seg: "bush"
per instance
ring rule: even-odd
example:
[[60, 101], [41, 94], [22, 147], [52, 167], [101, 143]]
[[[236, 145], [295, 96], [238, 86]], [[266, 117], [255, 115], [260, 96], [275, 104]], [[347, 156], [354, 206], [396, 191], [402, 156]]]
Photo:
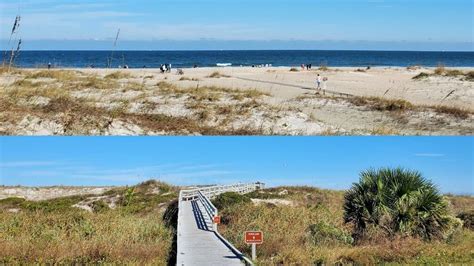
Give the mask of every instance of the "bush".
[[438, 75], [443, 75], [446, 71], [445, 66], [441, 64], [439, 64], [437, 68], [434, 71], [435, 74]]
[[331, 224], [324, 222], [317, 222], [319, 223], [310, 225], [308, 229], [310, 234], [311, 241], [315, 244], [334, 244], [338, 243], [347, 244], [352, 244], [354, 240], [353, 239], [350, 234], [349, 234], [337, 227]]
[[474, 210], [472, 210], [468, 211], [462, 212], [457, 215], [457, 218], [461, 219], [463, 222], [463, 226], [471, 230], [474, 230]]
[[462, 71], [458, 70], [446, 70], [445, 75], [448, 76], [456, 77], [457, 76], [462, 76], [465, 74]]
[[238, 204], [247, 203], [251, 202], [250, 198], [244, 195], [241, 195], [237, 193], [233, 192], [228, 192], [221, 194], [218, 196], [212, 201], [216, 208], [221, 209], [231, 207]]
[[469, 81], [474, 81], [474, 71], [469, 71], [471, 72], [466, 73], [465, 77], [466, 75], [466, 78], [465, 79]]
[[98, 213], [106, 211], [110, 209], [109, 205], [104, 201], [102, 200], [98, 200], [93, 202], [91, 207], [94, 213]]
[[423, 72], [421, 72], [421, 73], [412, 78], [412, 79], [416, 80], [425, 79], [431, 76], [430, 75], [430, 74]]
[[452, 234], [458, 225], [456, 218], [448, 214], [448, 203], [433, 184], [422, 176], [419, 172], [407, 170], [400, 168], [395, 169], [384, 168], [377, 170], [368, 170], [361, 173], [359, 183], [353, 184], [352, 188], [346, 192], [344, 208], [344, 222], [354, 224], [354, 236], [358, 239], [362, 239], [370, 226], [382, 229], [388, 235], [392, 236], [398, 234], [421, 237], [425, 239], [445, 238]]

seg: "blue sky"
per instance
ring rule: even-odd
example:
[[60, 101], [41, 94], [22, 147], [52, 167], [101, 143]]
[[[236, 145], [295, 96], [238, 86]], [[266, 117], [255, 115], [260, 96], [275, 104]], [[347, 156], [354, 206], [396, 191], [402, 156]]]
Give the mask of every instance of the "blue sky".
[[[136, 43], [127, 41], [148, 41], [173, 40], [177, 42], [185, 42], [191, 40], [202, 40], [201, 44], [192, 43], [196, 49], [205, 48], [210, 40], [217, 41], [242, 40], [247, 41], [251, 47], [284, 48], [300, 48], [299, 40], [311, 41], [315, 49], [331, 45], [332, 41], [343, 42], [336, 47], [340, 49], [363, 49], [364, 45], [371, 49], [418, 49], [473, 50], [473, 0], [73, 0], [0, 0], [0, 32], [3, 39], [8, 39], [10, 29], [16, 14], [20, 13], [22, 17], [20, 35], [25, 41], [25, 49], [47, 48], [37, 40], [48, 40], [54, 47], [55, 41], [62, 40], [64, 49], [74, 44], [73, 40], [87, 40], [91, 43], [89, 47], [100, 49], [110, 48], [110, 41], [114, 38], [118, 28], [121, 28], [121, 49], [134, 49]], [[222, 45], [225, 49], [227, 43], [223, 41]], [[163, 48], [169, 50], [172, 46]]]
[[437, 184], [442, 191], [461, 194], [474, 194], [473, 158], [474, 146], [474, 138], [470, 137], [326, 137], [163, 137], [159, 138], [149, 137], [1, 137], [0, 142], [0, 184], [7, 185], [115, 185], [134, 184], [154, 177], [176, 185], [203, 184], [223, 184], [253, 181], [262, 181], [272, 186], [285, 185], [308, 185], [336, 189], [345, 189], [358, 180], [358, 175], [361, 170], [388, 166], [393, 167], [400, 166], [418, 170]]

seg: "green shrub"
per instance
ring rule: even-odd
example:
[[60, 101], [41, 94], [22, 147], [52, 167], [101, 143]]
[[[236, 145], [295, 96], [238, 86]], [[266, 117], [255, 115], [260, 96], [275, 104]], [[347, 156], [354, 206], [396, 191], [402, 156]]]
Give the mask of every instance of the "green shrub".
[[474, 210], [472, 210], [468, 211], [462, 212], [457, 215], [457, 218], [461, 219], [463, 222], [463, 226], [471, 230], [474, 230]]
[[227, 208], [238, 204], [247, 203], [251, 202], [250, 198], [244, 195], [239, 194], [234, 192], [228, 192], [221, 194], [218, 196], [212, 201], [216, 208], [221, 209]]
[[377, 170], [368, 170], [361, 173], [359, 183], [353, 184], [352, 188], [346, 192], [344, 208], [344, 219], [346, 223], [352, 223], [354, 227], [354, 237], [363, 238], [368, 228], [372, 226], [382, 229], [389, 235], [398, 234], [421, 237], [425, 239], [446, 238], [459, 226], [458, 219], [450, 215], [448, 209], [448, 203], [433, 184], [422, 176], [419, 172], [407, 170], [400, 168], [395, 169], [384, 168]]
[[39, 201], [36, 202], [32, 201], [26, 201], [24, 202], [23, 207], [31, 211], [43, 211], [47, 212], [60, 211], [71, 209], [73, 205], [78, 203], [83, 200], [86, 196], [73, 196], [69, 197], [64, 197], [47, 200]]
[[350, 234], [335, 226], [331, 224], [324, 222], [318, 222], [318, 223], [310, 225], [308, 229], [310, 234], [311, 241], [315, 244], [335, 244], [339, 243], [346, 244], [352, 244], [354, 240], [353, 239]]
[[102, 200], [99, 200], [92, 202], [92, 208], [93, 212], [97, 213], [106, 211], [110, 209], [109, 205], [104, 201]]

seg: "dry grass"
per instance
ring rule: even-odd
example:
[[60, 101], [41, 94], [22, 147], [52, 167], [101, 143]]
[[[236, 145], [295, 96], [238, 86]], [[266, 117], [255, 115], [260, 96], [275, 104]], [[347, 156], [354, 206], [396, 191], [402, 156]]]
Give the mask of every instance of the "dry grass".
[[299, 69], [295, 68], [292, 68], [288, 71], [293, 72], [299, 72]]
[[400, 135], [400, 132], [392, 128], [385, 126], [376, 126], [378, 127], [374, 127], [370, 133], [371, 135], [382, 136], [393, 136]]
[[[119, 196], [118, 207], [112, 210], [105, 205], [104, 201], [97, 201], [92, 204], [96, 212], [92, 213], [71, 207], [89, 196], [75, 196], [37, 202], [31, 202], [13, 198], [0, 201], [0, 263], [13, 264], [141, 264], [165, 265], [171, 252], [173, 237], [173, 229], [165, 225], [165, 221], [160, 219], [167, 204], [176, 197], [176, 189], [168, 185], [152, 182], [129, 188], [117, 188], [103, 194], [112, 198]], [[158, 194], [149, 194], [152, 188], [158, 188]], [[10, 208], [18, 209], [20, 213], [9, 213]], [[164, 205], [160, 210], [159, 205]]]
[[[114, 121], [134, 126], [134, 130], [139, 128], [141, 132], [160, 132], [160, 134], [184, 134], [223, 135], [242, 134], [257, 135], [263, 132], [259, 129], [250, 129], [245, 126], [241, 128], [230, 128], [223, 124], [217, 126], [207, 126], [207, 120], [214, 119], [213, 116], [223, 100], [236, 100], [243, 102], [242, 107], [236, 108], [232, 115], [241, 115], [247, 101], [251, 101], [268, 94], [262, 93], [255, 90], [236, 90], [210, 86], [189, 88], [181, 88], [169, 82], [162, 81], [157, 84], [158, 89], [149, 86], [144, 82], [140, 83], [129, 81], [120, 83], [112, 78], [104, 78], [97, 75], [88, 75], [84, 74], [71, 77], [69, 72], [53, 71], [27, 72], [28, 77], [57, 79], [61, 82], [40, 81], [35, 83], [33, 79], [18, 78], [4, 90], [0, 91], [2, 113], [0, 117], [1, 122], [14, 125], [18, 123], [26, 116], [32, 116], [48, 123], [52, 122], [61, 126], [60, 133], [56, 134], [73, 135], [105, 134]], [[151, 102], [147, 99], [154, 96], [175, 98], [185, 97], [184, 104], [195, 107], [196, 114], [185, 117], [152, 113], [157, 104]], [[137, 112], [133, 104], [144, 105]], [[120, 94], [130, 92], [129, 96], [120, 98]], [[36, 97], [42, 97], [37, 104]], [[111, 94], [111, 99], [103, 100]], [[141, 92], [138, 96], [135, 92]]]
[[410, 102], [400, 99], [389, 99], [377, 97], [353, 97], [349, 98], [349, 102], [357, 106], [366, 106], [373, 110], [380, 111], [402, 111], [411, 110], [414, 106]]
[[431, 76], [430, 75], [430, 74], [423, 72], [421, 72], [421, 73], [413, 77], [412, 79], [417, 80], [425, 79]]
[[207, 76], [209, 78], [228, 78], [231, 76], [223, 74], [217, 71], [216, 71]]
[[440, 66], [439, 64], [435, 70], [434, 69], [434, 74], [437, 75], [443, 75], [446, 71], [446, 69], [444, 65], [440, 64]]
[[460, 70], [452, 69], [453, 70], [447, 69], [441, 65], [436, 68], [432, 74], [427, 73], [423, 72], [413, 77], [414, 80], [418, 80], [425, 79], [431, 76], [440, 76], [447, 77], [460, 78], [464, 78], [464, 80], [471, 81], [473, 80], [474, 75], [473, 71], [468, 72], [466, 73]]
[[437, 113], [447, 114], [460, 119], [468, 119], [473, 113], [472, 111], [465, 109], [456, 107], [444, 106], [435, 106], [434, 109]]
[[183, 76], [183, 77], [180, 78], [179, 81], [200, 81], [200, 79], [196, 78], [191, 78]]
[[465, 79], [469, 81], [474, 81], [474, 71], [469, 71], [471, 72], [466, 73], [466, 75]]
[[[252, 198], [270, 199], [274, 198], [293, 201], [293, 206], [276, 205], [269, 203], [256, 206], [251, 203], [245, 203], [233, 205], [220, 210], [223, 223], [220, 227], [220, 232], [239, 249], [249, 256], [251, 248], [243, 242], [243, 232], [250, 230], [260, 230], [264, 232], [264, 243], [257, 248], [259, 265], [286, 265], [347, 264], [364, 265], [393, 263], [398, 264], [465, 263], [469, 264], [473, 262], [474, 232], [466, 229], [454, 238], [447, 241], [427, 242], [414, 238], [402, 237], [373, 239], [364, 243], [355, 244], [351, 240], [351, 227], [343, 223], [343, 192], [329, 191], [305, 187], [281, 187], [252, 193], [248, 196]], [[474, 202], [471, 197], [471, 208]]]
[[327, 71], [330, 69], [325, 65], [321, 65], [318, 69], [318, 70], [323, 71]]
[[78, 78], [78, 73], [74, 71], [66, 70], [40, 70], [42, 71], [32, 72], [28, 72], [25, 76], [26, 79], [37, 79], [46, 78], [55, 79], [59, 81], [70, 81], [74, 80]]
[[125, 79], [132, 78], [132, 75], [129, 73], [121, 71], [117, 71], [112, 73], [111, 73], [105, 76], [104, 78], [107, 79], [117, 79], [115, 80], [121, 79]]
[[1, 66], [0, 67], [0, 75], [7, 74], [21, 74], [24, 72], [20, 69], [15, 67]]

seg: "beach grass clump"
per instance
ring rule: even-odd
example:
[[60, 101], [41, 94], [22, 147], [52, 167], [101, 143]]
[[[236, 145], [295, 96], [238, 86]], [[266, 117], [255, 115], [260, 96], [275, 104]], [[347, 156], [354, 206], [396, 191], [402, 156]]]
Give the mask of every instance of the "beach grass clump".
[[329, 69], [327, 65], [323, 65], [323, 64], [319, 66], [318, 70], [321, 71], [328, 71]]
[[0, 64], [0, 75], [7, 74], [22, 74], [24, 71], [22, 69], [12, 66], [11, 67], [5, 66], [1, 66]]
[[[112, 89], [117, 87], [119, 85], [114, 80], [110, 79], [104, 79], [96, 75], [92, 75], [81, 79], [81, 80], [77, 85], [76, 89], [88, 88], [92, 88], [101, 90]], [[75, 85], [77, 84], [72, 84]]]
[[106, 75], [104, 78], [107, 79], [114, 79], [118, 80], [121, 79], [125, 79], [132, 78], [132, 75], [129, 73], [121, 71], [117, 71]]
[[24, 76], [27, 79], [37, 79], [44, 78], [55, 79], [59, 81], [72, 81], [78, 78], [77, 73], [77, 72], [70, 70], [43, 70], [35, 72], [30, 72]]
[[191, 78], [183, 76], [183, 77], [180, 78], [179, 81], [200, 81], [200, 79], [196, 78]]
[[299, 72], [299, 69], [294, 67], [292, 69], [291, 67], [289, 71], [292, 72]]
[[412, 79], [417, 80], [425, 79], [430, 77], [430, 74], [429, 74], [425, 72], [422, 72], [420, 73], [412, 78]]
[[387, 126], [376, 126], [378, 127], [374, 127], [371, 131], [370, 134], [376, 136], [393, 136], [400, 135], [400, 132], [394, 129]]
[[24, 88], [22, 89], [34, 88], [38, 87], [44, 84], [45, 83], [39, 82], [34, 82], [30, 80], [26, 79], [20, 79], [15, 81], [9, 86], [16, 88]]
[[440, 75], [438, 76], [445, 74], [446, 70], [445, 66], [441, 64], [440, 64], [435, 68], [434, 73], [436, 75]]
[[465, 78], [467, 81], [474, 81], [474, 71], [470, 71], [466, 73]]
[[465, 75], [465, 73], [463, 71], [459, 70], [446, 70], [444, 75], [450, 77], [456, 77]]
[[469, 118], [472, 114], [472, 111], [462, 108], [450, 106], [440, 105], [439, 106], [435, 106], [433, 107], [436, 112], [438, 113], [447, 114], [459, 119], [465, 119]]
[[231, 76], [223, 74], [218, 71], [216, 71], [207, 76], [209, 78], [228, 78]]
[[412, 109], [414, 107], [412, 103], [402, 99], [387, 99], [379, 97], [362, 97], [358, 96], [356, 97], [349, 98], [349, 102], [357, 106], [366, 106], [373, 110], [378, 111], [404, 111]]

